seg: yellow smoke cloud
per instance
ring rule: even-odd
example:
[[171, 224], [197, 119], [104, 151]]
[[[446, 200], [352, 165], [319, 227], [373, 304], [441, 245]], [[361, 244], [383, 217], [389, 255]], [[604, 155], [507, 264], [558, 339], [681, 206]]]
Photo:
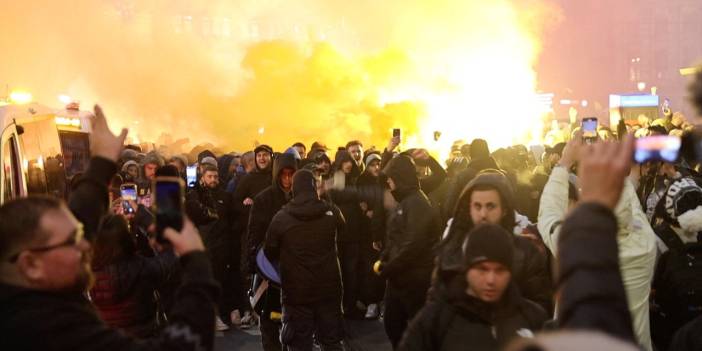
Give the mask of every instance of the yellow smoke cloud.
[[[65, 3], [47, 0], [3, 3], [0, 43], [4, 53], [0, 62], [1, 83], [30, 90], [38, 101], [57, 106], [57, 95], [66, 94], [82, 101], [83, 107], [99, 101], [113, 118], [115, 126], [128, 126], [139, 140], [155, 140], [163, 133], [189, 138], [192, 145], [206, 141], [236, 150], [250, 149], [255, 142], [266, 142], [280, 150], [296, 141], [323, 140], [332, 148], [355, 138], [383, 148], [393, 127], [402, 128], [408, 146], [418, 143], [437, 151], [446, 150], [455, 139], [486, 138], [496, 146], [531, 140], [527, 132], [537, 127], [540, 115], [533, 98], [537, 80], [532, 66], [538, 56], [542, 32], [558, 20], [559, 11], [544, 1], [473, 0], [357, 1], [326, 0], [282, 1], [207, 1], [187, 3], [164, 1], [104, 1], [78, 0]], [[433, 142], [433, 131], [442, 131], [441, 141]]]

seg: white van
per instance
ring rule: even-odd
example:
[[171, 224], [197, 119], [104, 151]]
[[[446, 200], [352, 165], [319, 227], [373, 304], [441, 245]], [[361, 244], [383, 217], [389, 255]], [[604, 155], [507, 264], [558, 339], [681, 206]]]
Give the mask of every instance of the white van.
[[9, 104], [0, 105], [0, 204], [14, 198], [35, 194], [47, 194], [59, 197], [66, 197], [72, 179], [87, 169], [89, 158], [89, 141], [90, 113], [79, 111], [75, 104], [64, 110], [56, 110], [37, 103]]

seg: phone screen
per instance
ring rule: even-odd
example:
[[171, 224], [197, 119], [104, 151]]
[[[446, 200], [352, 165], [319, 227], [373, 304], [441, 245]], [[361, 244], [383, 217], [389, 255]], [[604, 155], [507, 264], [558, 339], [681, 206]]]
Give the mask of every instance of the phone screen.
[[137, 188], [136, 184], [123, 184], [120, 188], [120, 195], [123, 200], [127, 200], [136, 201], [137, 199]]
[[188, 166], [186, 169], [187, 188], [192, 188], [196, 185], [197, 179], [197, 167], [198, 166], [194, 165], [192, 166]]
[[163, 237], [163, 231], [167, 228], [172, 228], [178, 231], [182, 230], [183, 222], [183, 192], [182, 181], [170, 178], [166, 179], [157, 179], [155, 183], [153, 195], [155, 198], [155, 208], [157, 231], [157, 240], [162, 242], [166, 240]]
[[598, 122], [596, 118], [585, 118], [582, 122], [582, 137], [588, 139], [596, 138], [597, 136], [597, 132]]
[[644, 163], [650, 161], [654, 161], [675, 162], [678, 158], [681, 146], [681, 140], [678, 136], [659, 135], [641, 138], [636, 140], [636, 149], [634, 154], [634, 158], [637, 163]]

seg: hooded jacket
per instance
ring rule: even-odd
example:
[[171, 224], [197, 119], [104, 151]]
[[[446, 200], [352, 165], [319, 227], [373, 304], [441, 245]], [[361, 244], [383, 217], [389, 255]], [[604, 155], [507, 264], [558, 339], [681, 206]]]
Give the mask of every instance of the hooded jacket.
[[391, 160], [384, 171], [387, 176], [392, 179], [396, 188], [391, 193], [398, 203], [397, 208], [388, 214], [389, 218], [387, 230], [387, 244], [381, 256], [383, 264], [381, 275], [388, 279], [390, 285], [399, 288], [428, 285], [435, 255], [432, 249], [438, 242], [440, 237], [440, 228], [438, 212], [431, 206], [427, 197], [420, 189], [414, 163], [410, 157], [401, 155]]
[[[614, 212], [616, 216], [618, 225], [617, 238], [620, 267], [629, 305], [629, 310], [633, 320], [635, 334], [640, 344], [647, 350], [652, 350], [649, 317], [649, 298], [655, 265], [656, 255], [656, 236], [648, 221], [635, 192], [633, 184], [627, 180], [621, 197]], [[550, 249], [554, 256], [558, 257], [558, 242], [562, 224], [568, 208], [568, 189], [569, 175], [567, 170], [562, 167], [555, 167], [552, 172], [541, 196], [541, 205], [539, 210], [538, 227], [545, 245]]]
[[255, 169], [249, 173], [246, 174], [236, 186], [234, 194], [234, 201], [236, 208], [239, 213], [243, 223], [247, 223], [249, 218], [249, 212], [252, 207], [243, 205], [243, 201], [248, 198], [253, 199], [262, 191], [271, 185], [273, 177], [272, 167], [270, 166], [264, 169], [259, 168], [258, 162], [255, 162]]
[[295, 171], [297, 168], [297, 162], [292, 154], [280, 154], [273, 162], [273, 172], [274, 176], [266, 189], [260, 192], [254, 199], [254, 203], [251, 208], [248, 224], [247, 239], [247, 244], [249, 261], [248, 268], [251, 273], [255, 272], [254, 262], [257, 253], [265, 239], [268, 228], [274, 216], [290, 199], [292, 195], [291, 193], [285, 193], [281, 187], [279, 179], [283, 169], [289, 168]]
[[185, 206], [186, 213], [201, 233], [205, 245], [209, 250], [213, 250], [226, 247], [231, 244], [230, 240], [234, 229], [234, 224], [235, 214], [233, 201], [231, 195], [220, 188], [210, 189], [202, 186], [198, 182], [197, 186], [189, 191], [186, 197]]
[[548, 318], [546, 313], [539, 305], [521, 297], [515, 285], [510, 285], [505, 292], [503, 298], [497, 304], [489, 304], [466, 294], [467, 285], [464, 274], [456, 276], [451, 285], [447, 299], [429, 302], [419, 313], [411, 323], [398, 350], [407, 351], [441, 351], [466, 350], [468, 345], [470, 350], [481, 351], [493, 351], [500, 350], [512, 340], [522, 337], [532, 337], [543, 325]]
[[[500, 173], [484, 173], [479, 175], [468, 184], [462, 192], [457, 202], [453, 217], [447, 229], [447, 233], [439, 245], [439, 256], [437, 263], [436, 278], [433, 285], [437, 298], [442, 295], [442, 291], [451, 279], [457, 274], [465, 269], [463, 265], [461, 248], [468, 232], [474, 227], [470, 214], [470, 198], [476, 187], [487, 187], [495, 189], [499, 193], [505, 215], [502, 219], [500, 225], [512, 234], [516, 225], [513, 193], [506, 177]], [[553, 288], [545, 256], [527, 239], [516, 236], [511, 236], [514, 240], [514, 258], [513, 281], [524, 297], [537, 303], [549, 312], [552, 307]]]
[[283, 304], [298, 305], [310, 304], [327, 299], [340, 298], [342, 294], [341, 276], [336, 247], [336, 234], [343, 230], [344, 220], [338, 209], [318, 198], [314, 175], [310, 171], [302, 170], [296, 173], [293, 180], [293, 199], [282, 208], [273, 218], [267, 232], [264, 249], [265, 254], [272, 262], [279, 263]]
[[[331, 192], [331, 198], [333, 203], [338, 206], [346, 221], [345, 230], [339, 234], [337, 240], [340, 242], [359, 242], [359, 237], [361, 230], [362, 213], [358, 199], [354, 196], [348, 196], [343, 192]], [[355, 162], [350, 154], [345, 150], [341, 150], [337, 152], [332, 169], [336, 180], [337, 175], [344, 178], [345, 183], [344, 187], [354, 187], [359, 176], [357, 167], [352, 169], [351, 173], [345, 175], [342, 170], [342, 164], [346, 162], [350, 162], [355, 166]]]

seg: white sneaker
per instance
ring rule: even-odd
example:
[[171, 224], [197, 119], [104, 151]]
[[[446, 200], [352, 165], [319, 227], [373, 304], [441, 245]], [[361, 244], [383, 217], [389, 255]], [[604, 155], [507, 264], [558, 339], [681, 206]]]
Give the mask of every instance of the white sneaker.
[[258, 322], [258, 319], [256, 315], [251, 313], [250, 311], [247, 311], [241, 319], [241, 323], [239, 327], [241, 329], [248, 329], [257, 326]]
[[219, 316], [217, 316], [215, 320], [215, 325], [216, 331], [224, 331], [229, 330], [229, 326], [228, 326], [221, 320]]
[[378, 318], [379, 314], [379, 309], [377, 304], [369, 304], [365, 316], [366, 319], [374, 319]]

